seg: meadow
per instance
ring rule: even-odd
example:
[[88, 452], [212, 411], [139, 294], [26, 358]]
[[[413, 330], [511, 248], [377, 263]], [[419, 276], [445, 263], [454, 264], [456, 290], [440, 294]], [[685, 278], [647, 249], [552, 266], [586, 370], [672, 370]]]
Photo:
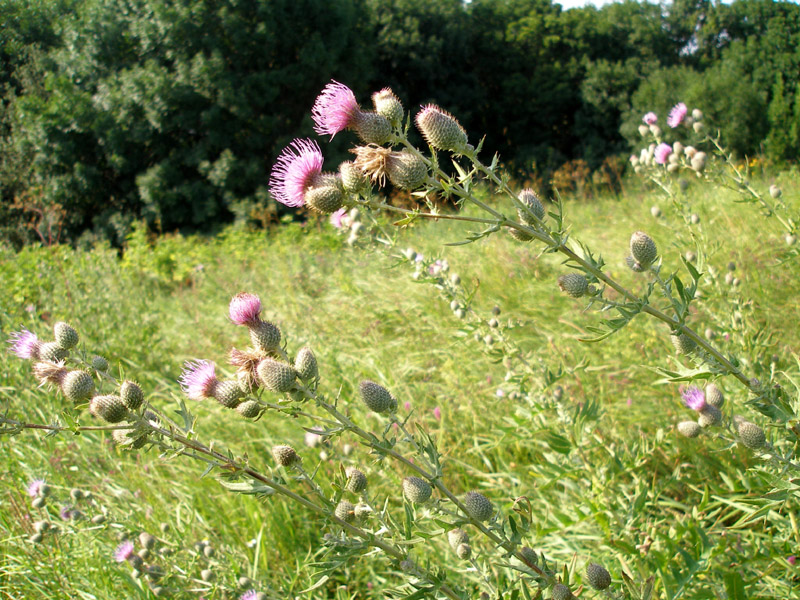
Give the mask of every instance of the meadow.
[[[303, 430], [318, 423], [302, 415], [268, 411], [258, 421], [248, 421], [210, 399], [198, 403], [184, 397], [177, 381], [186, 360], [209, 359], [229, 375], [228, 349], [248, 345], [247, 334], [228, 319], [228, 302], [239, 291], [260, 295], [264, 317], [279, 325], [290, 352], [309, 345], [319, 363], [320, 389], [365, 429], [392, 436], [391, 423], [359, 404], [358, 383], [367, 378], [390, 388], [417, 441], [429, 433], [442, 456], [444, 480], [456, 494], [478, 489], [507, 517], [502, 529], [532, 549], [582, 598], [791, 598], [800, 593], [793, 557], [799, 550], [796, 468], [745, 447], [722, 428], [691, 440], [676, 433], [675, 425], [689, 416], [676, 382], [666, 382], [663, 370], [682, 372], [667, 327], [643, 314], [600, 343], [585, 343], [604, 314], [558, 291], [563, 259], [499, 232], [467, 245], [445, 246], [468, 238], [474, 223], [442, 221], [397, 226], [384, 214], [375, 241], [364, 235], [352, 244], [323, 217], [259, 232], [232, 227], [213, 238], [133, 234], [123, 257], [107, 246], [82, 251], [63, 246], [0, 251], [0, 330], [5, 340], [23, 327], [46, 339], [57, 321], [67, 321], [81, 334], [80, 353], [107, 357], [112, 374], [138, 381], [150, 403], [180, 421], [182, 401], [194, 416], [198, 439], [271, 475], [298, 492], [341, 496], [346, 466], [358, 466], [368, 475], [368, 497], [416, 561], [465, 596], [523, 598], [552, 597], [517, 560], [474, 533], [470, 560], [457, 560], [447, 541], [448, 513], [403, 499], [404, 467], [376, 453], [347, 431], [322, 441]], [[9, 420], [0, 439], [5, 467], [0, 473], [0, 598], [239, 598], [252, 589], [270, 598], [416, 598], [436, 595], [396, 561], [343, 535], [337, 525], [275, 494], [234, 492], [222, 472], [173, 449], [124, 450], [111, 442], [111, 431], [15, 430]], [[644, 231], [656, 240], [665, 271], [686, 273], [680, 256], [699, 254], [699, 298], [686, 322], [741, 359], [743, 367], [799, 386], [798, 257], [781, 264], [787, 247], [782, 230], [736, 193], [691, 182], [681, 197], [698, 219], [690, 225], [656, 189], [627, 179], [619, 195], [563, 199], [570, 232], [606, 259], [605, 271], [628, 288], [643, 294], [648, 281], [624, 264], [632, 232]], [[15, 422], [101, 424], [34, 380], [30, 362], [0, 353], [0, 414]], [[144, 556], [163, 571], [142, 576], [112, 557], [122, 539], [138, 540], [143, 531], [159, 540]], [[750, 184], [765, 189], [777, 183], [789, 208], [800, 210], [798, 175], [795, 171], [754, 175]], [[294, 446], [314, 484], [274, 465], [270, 449], [279, 443]], [[727, 408], [760, 419], [733, 378], [719, 378]], [[600, 563], [611, 573], [612, 587], [600, 594], [586, 585], [585, 564]], [[51, 490], [45, 505], [34, 508], [25, 489], [34, 479], [45, 479]], [[765, 424], [768, 440], [787, 436], [796, 421]], [[54, 523], [42, 540], [31, 541], [40, 520]], [[395, 450], [410, 457], [414, 445], [400, 435]], [[509, 210], [485, 188], [479, 194], [488, 205]]]

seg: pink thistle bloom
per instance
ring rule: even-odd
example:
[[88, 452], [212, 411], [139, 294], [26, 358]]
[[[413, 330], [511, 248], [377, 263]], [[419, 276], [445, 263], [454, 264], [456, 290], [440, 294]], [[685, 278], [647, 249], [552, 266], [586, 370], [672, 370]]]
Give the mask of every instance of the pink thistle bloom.
[[406, 401], [404, 404], [404, 408], [406, 411], [410, 411], [412, 407], [410, 401]]
[[343, 207], [331, 214], [329, 219], [331, 224], [338, 229], [340, 229], [347, 226], [349, 220], [347, 216], [348, 212], [346, 208]]
[[655, 161], [659, 164], [665, 164], [673, 150], [671, 146], [665, 143], [661, 143], [655, 148], [654, 155]]
[[254, 590], [249, 590], [240, 596], [240, 600], [256, 600], [258, 593]]
[[333, 80], [328, 84], [317, 98], [312, 108], [312, 117], [315, 123], [314, 130], [319, 135], [331, 135], [331, 140], [336, 133], [346, 129], [353, 124], [354, 118], [360, 110], [353, 92], [346, 86]]
[[184, 393], [190, 398], [199, 401], [213, 396], [213, 391], [217, 381], [215, 370], [215, 364], [210, 361], [188, 361], [184, 364], [184, 368], [181, 376], [178, 380]]
[[789, 565], [793, 566], [795, 565], [797, 560], [796, 556], [792, 555], [790, 556], [788, 556], [786, 560]]
[[653, 112], [647, 112], [643, 117], [643, 122], [648, 125], [652, 125], [656, 123], [657, 121], [657, 115]]
[[[304, 438], [304, 442], [308, 447], [313, 448], [320, 444], [325, 439], [320, 434], [309, 431], [306, 431]], [[320, 426], [315, 426], [311, 428], [316, 431], [324, 431]]]
[[31, 481], [27, 488], [28, 495], [32, 498], [36, 497], [40, 495], [45, 485], [45, 481], [42, 479], [35, 479]]
[[682, 392], [681, 393], [682, 398], [687, 407], [696, 411], [700, 411], [704, 409], [706, 405], [704, 392], [696, 386], [692, 386]]
[[307, 190], [321, 174], [323, 162], [323, 156], [316, 142], [306, 139], [297, 139], [283, 150], [272, 170], [269, 183], [270, 191], [275, 200], [287, 206], [294, 207], [302, 206], [305, 202], [304, 194]]
[[500, 398], [505, 396], [505, 392], [503, 389], [499, 388], [498, 388], [495, 393], [496, 397]]
[[258, 323], [261, 307], [261, 303], [260, 298], [256, 295], [248, 293], [239, 293], [231, 299], [229, 306], [229, 318], [235, 323], [239, 325], [253, 325]]
[[134, 542], [128, 540], [121, 543], [116, 549], [113, 555], [115, 562], [123, 562], [130, 559], [134, 553]]
[[438, 406], [433, 409], [433, 415], [436, 420], [440, 420], [441, 418], [441, 410]]
[[688, 109], [684, 103], [679, 103], [671, 109], [667, 120], [667, 124], [672, 128], [677, 127], [682, 122], [686, 115]]
[[39, 343], [37, 336], [23, 327], [22, 331], [13, 333], [7, 341], [11, 345], [10, 352], [14, 353], [18, 358], [27, 359], [33, 358], [36, 353]]

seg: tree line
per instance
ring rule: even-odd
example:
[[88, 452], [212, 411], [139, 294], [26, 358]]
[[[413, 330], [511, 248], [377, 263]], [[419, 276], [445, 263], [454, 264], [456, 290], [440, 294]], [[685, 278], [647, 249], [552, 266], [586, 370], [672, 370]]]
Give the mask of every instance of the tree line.
[[[642, 114], [652, 110], [663, 116], [678, 100], [701, 109], [740, 156], [762, 153], [778, 163], [796, 160], [800, 146], [800, 6], [789, 2], [739, 0], [727, 5], [704, 0], [678, 0], [664, 5], [627, 0], [604, 6], [565, 10], [549, 0], [107, 0], [4, 0], [0, 5], [0, 191], [0, 235], [15, 244], [46, 238], [93, 241], [101, 237], [119, 244], [135, 221], [144, 219], [153, 230], [212, 230], [221, 223], [250, 218], [272, 205], [266, 184], [273, 159], [292, 138], [312, 134], [309, 110], [322, 87], [332, 79], [346, 83], [366, 105], [372, 92], [389, 85], [411, 110], [433, 101], [457, 116], [475, 143], [484, 134], [486, 155], [496, 152], [516, 174], [551, 173], [566, 162], [581, 158], [590, 170], [598, 169], [608, 157], [625, 155], [637, 141]], [[348, 155], [344, 134], [325, 147], [331, 170]]]

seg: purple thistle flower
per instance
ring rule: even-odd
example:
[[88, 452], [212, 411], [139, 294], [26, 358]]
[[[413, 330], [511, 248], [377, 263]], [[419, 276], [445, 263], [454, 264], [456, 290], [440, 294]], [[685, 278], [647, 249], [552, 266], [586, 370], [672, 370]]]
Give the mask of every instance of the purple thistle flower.
[[667, 124], [672, 128], [677, 127], [682, 122], [686, 115], [688, 109], [684, 103], [679, 103], [671, 109], [667, 120]]
[[317, 98], [312, 108], [312, 117], [315, 123], [314, 130], [318, 135], [326, 135], [330, 134], [332, 139], [335, 134], [346, 129], [353, 124], [353, 120], [359, 109], [354, 93], [346, 86], [333, 80], [328, 84]]
[[793, 566], [796, 564], [797, 560], [796, 556], [792, 555], [790, 556], [788, 556], [786, 560], [789, 565]]
[[35, 479], [30, 482], [27, 488], [28, 495], [32, 498], [36, 497], [40, 495], [45, 485], [45, 480], [41, 479]]
[[130, 559], [134, 553], [134, 543], [129, 540], [122, 542], [116, 549], [113, 555], [114, 560], [120, 563]]
[[664, 143], [660, 143], [654, 151], [654, 157], [656, 162], [661, 165], [665, 164], [673, 150], [669, 144]]
[[316, 142], [306, 139], [297, 139], [283, 150], [272, 170], [269, 183], [270, 191], [275, 200], [287, 206], [294, 207], [302, 206], [305, 202], [305, 192], [321, 174], [323, 162], [323, 156]]
[[13, 332], [7, 342], [11, 345], [10, 352], [14, 353], [17, 357], [24, 359], [34, 358], [39, 344], [39, 340], [35, 334], [24, 328], [19, 332]]
[[696, 411], [700, 411], [704, 409], [706, 405], [704, 391], [695, 386], [692, 386], [681, 392], [682, 399], [688, 408]]
[[330, 223], [338, 229], [340, 229], [346, 226], [347, 218], [347, 209], [343, 207], [336, 211], [330, 215]]
[[70, 507], [65, 506], [61, 508], [59, 515], [62, 520], [67, 521], [72, 517], [72, 511]]
[[235, 323], [239, 325], [249, 325], [257, 323], [261, 309], [261, 303], [260, 298], [256, 295], [248, 293], [239, 293], [231, 299], [229, 306], [229, 318]]
[[184, 364], [184, 368], [181, 376], [178, 380], [184, 393], [190, 398], [199, 401], [213, 396], [212, 392], [217, 382], [215, 371], [215, 364], [210, 361], [188, 361]]
[[441, 410], [438, 406], [433, 409], [433, 415], [436, 420], [440, 420], [441, 418]]
[[258, 593], [254, 590], [249, 590], [240, 596], [240, 600], [256, 600]]
[[653, 112], [647, 112], [643, 117], [643, 122], [648, 125], [652, 125], [656, 123], [657, 121], [657, 115]]
[[[313, 448], [320, 444], [325, 439], [318, 433], [314, 433], [310, 431], [305, 431], [304, 442], [308, 447]], [[311, 428], [315, 431], [324, 431], [320, 426], [315, 426]]]

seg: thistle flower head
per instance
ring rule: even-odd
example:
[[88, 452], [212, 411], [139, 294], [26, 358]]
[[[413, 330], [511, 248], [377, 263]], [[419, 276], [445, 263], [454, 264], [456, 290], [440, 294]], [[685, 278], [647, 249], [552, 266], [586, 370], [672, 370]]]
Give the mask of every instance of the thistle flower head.
[[330, 214], [341, 208], [344, 200], [343, 188], [340, 176], [336, 174], [325, 174], [317, 177], [313, 183], [305, 192], [305, 202], [307, 206], [320, 213], [325, 214]]
[[258, 594], [259, 593], [255, 590], [249, 590], [245, 592], [245, 593], [241, 595], [239, 600], [257, 600]]
[[260, 299], [257, 295], [243, 292], [235, 295], [231, 300], [229, 306], [229, 319], [238, 325], [248, 325], [255, 324], [259, 319], [261, 308], [261, 303]]
[[57, 322], [54, 326], [54, 334], [56, 343], [64, 350], [68, 350], [76, 346], [79, 340], [79, 335], [75, 329], [65, 322]]
[[44, 495], [43, 490], [47, 489], [47, 487], [44, 479], [34, 479], [28, 484], [27, 491], [28, 495], [32, 498]]
[[388, 119], [392, 126], [399, 127], [402, 123], [404, 113], [402, 104], [398, 97], [394, 94], [390, 88], [386, 88], [374, 93], [372, 96], [373, 105], [377, 113]]
[[24, 359], [38, 358], [38, 350], [40, 343], [36, 335], [23, 327], [21, 331], [12, 333], [7, 341], [10, 345], [9, 351], [18, 357]]
[[202, 360], [200, 361], [188, 361], [184, 364], [184, 368], [181, 376], [178, 380], [184, 393], [190, 398], [199, 401], [213, 396], [213, 391], [217, 381], [215, 370], [215, 364], [210, 361]]
[[359, 392], [362, 400], [369, 409], [377, 413], [383, 413], [391, 410], [393, 397], [390, 392], [382, 386], [370, 380], [365, 380], [360, 382], [359, 387]]
[[657, 121], [657, 115], [653, 112], [652, 111], [647, 113], [643, 116], [643, 122], [647, 125], [652, 125], [656, 123]]
[[287, 467], [292, 465], [300, 461], [300, 459], [293, 447], [286, 445], [275, 445], [271, 451], [275, 460], [280, 466]]
[[482, 522], [490, 519], [494, 511], [493, 507], [489, 499], [484, 495], [479, 492], [471, 491], [466, 494], [464, 498], [464, 504], [469, 515], [473, 518]]
[[325, 86], [312, 107], [312, 117], [315, 124], [314, 131], [320, 135], [330, 135], [332, 139], [334, 135], [352, 126], [359, 109], [354, 93], [345, 85], [334, 80]]
[[688, 110], [686, 105], [682, 102], [675, 105], [670, 111], [668, 116], [667, 123], [671, 128], [674, 128], [681, 124], [684, 119], [686, 115]]
[[126, 540], [119, 545], [114, 552], [113, 557], [116, 562], [124, 562], [130, 559], [134, 554], [134, 544], [131, 540]]
[[681, 396], [686, 406], [691, 409], [697, 411], [702, 411], [706, 406], [705, 395], [702, 389], [695, 386], [690, 386], [690, 387], [681, 392]]
[[747, 447], [753, 449], [758, 449], [765, 445], [766, 441], [765, 433], [760, 427], [753, 423], [746, 421], [741, 421], [737, 426], [737, 431], [743, 444]]
[[666, 163], [670, 155], [673, 151], [673, 147], [666, 143], [661, 143], [655, 148], [654, 156], [656, 163], [662, 165]]
[[43, 385], [47, 383], [59, 386], [68, 372], [61, 362], [43, 361], [34, 363], [33, 368], [34, 377]]
[[403, 480], [402, 485], [404, 494], [409, 501], [416, 504], [420, 504], [426, 502], [431, 496], [432, 492], [432, 488], [428, 482], [416, 476], [408, 476]]
[[81, 370], [74, 370], [64, 374], [59, 383], [62, 392], [66, 398], [74, 402], [79, 402], [89, 398], [94, 391], [95, 387], [93, 378], [88, 372]]
[[278, 393], [288, 392], [294, 386], [297, 373], [293, 366], [287, 364], [270, 358], [265, 358], [259, 362], [256, 370], [259, 381], [266, 389]]
[[467, 134], [456, 118], [436, 105], [429, 104], [422, 107], [421, 111], [416, 116], [415, 121], [418, 128], [429, 145], [436, 149], [458, 153], [465, 152], [467, 145]]
[[284, 149], [273, 168], [270, 176], [269, 185], [270, 190], [275, 200], [287, 206], [294, 207], [302, 206], [305, 202], [305, 192], [321, 174], [323, 162], [323, 156], [316, 142], [306, 139], [297, 139]]
[[697, 422], [700, 426], [704, 428], [717, 425], [722, 421], [722, 412], [717, 408], [707, 404], [700, 412]]
[[587, 581], [591, 587], [598, 591], [606, 589], [611, 585], [611, 578], [610, 574], [603, 566], [596, 563], [589, 563], [586, 567], [586, 577]]
[[120, 390], [120, 396], [129, 410], [135, 410], [140, 407], [144, 400], [144, 394], [142, 388], [135, 382], [126, 379], [121, 385]]
[[256, 369], [259, 361], [264, 358], [264, 353], [250, 349], [243, 351], [233, 348], [229, 352], [229, 363], [237, 368], [237, 377], [241, 385], [245, 383], [243, 391], [249, 393], [258, 385]]
[[330, 223], [337, 229], [341, 229], [347, 226], [348, 222], [348, 213], [347, 208], [342, 207], [338, 210], [332, 213], [329, 218]]
[[630, 247], [631, 255], [635, 262], [646, 270], [656, 259], [658, 255], [657, 247], [654, 241], [645, 232], [637, 231], [632, 234], [630, 241]]
[[677, 424], [676, 428], [678, 432], [685, 437], [690, 438], [695, 438], [699, 436], [701, 431], [701, 427], [697, 422], [693, 421], [684, 421]]

